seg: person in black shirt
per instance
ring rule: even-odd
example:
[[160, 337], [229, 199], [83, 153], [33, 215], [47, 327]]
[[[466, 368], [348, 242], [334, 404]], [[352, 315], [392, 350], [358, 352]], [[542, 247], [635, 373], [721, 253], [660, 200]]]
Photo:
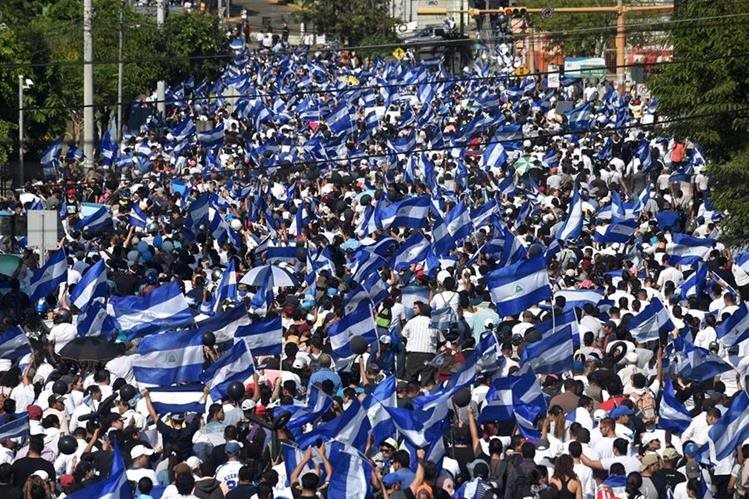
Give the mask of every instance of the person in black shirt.
[[225, 497], [225, 499], [238, 499], [251, 497], [258, 492], [258, 487], [252, 484], [252, 471], [250, 467], [245, 465], [240, 468], [238, 472], [238, 483], [233, 489], [229, 491]]
[[21, 486], [15, 485], [13, 483], [13, 471], [11, 465], [7, 463], [3, 463], [0, 467], [0, 497], [7, 499], [22, 499], [23, 495]]
[[178, 457], [182, 460], [187, 459], [192, 453], [192, 437], [199, 428], [200, 424], [200, 417], [196, 415], [189, 423], [185, 423], [185, 415], [181, 413], [173, 413], [168, 423], [166, 423], [160, 419], [152, 403], [148, 390], [144, 390], [143, 393], [147, 409], [151, 418], [157, 423], [157, 429], [162, 435], [165, 444], [171, 442], [175, 442], [178, 446]]
[[54, 467], [50, 462], [42, 458], [41, 454], [44, 448], [44, 442], [42, 436], [38, 435], [30, 436], [29, 443], [29, 448], [27, 456], [19, 459], [14, 462], [12, 466], [13, 482], [16, 486], [22, 487], [30, 475], [39, 470], [46, 472], [52, 482], [56, 481], [56, 475]]

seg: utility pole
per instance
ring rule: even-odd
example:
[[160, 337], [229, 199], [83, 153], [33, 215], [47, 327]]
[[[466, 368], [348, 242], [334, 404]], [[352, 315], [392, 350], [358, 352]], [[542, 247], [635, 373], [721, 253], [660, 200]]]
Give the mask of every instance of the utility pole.
[[[661, 12], [669, 12], [674, 10], [673, 4], [657, 5], [637, 5], [627, 6], [623, 5], [623, 0], [617, 0], [617, 6], [577, 7], [566, 7], [554, 8], [554, 14], [606, 13], [613, 13], [617, 15], [615, 44], [617, 53], [616, 63], [617, 67], [617, 81], [623, 81], [625, 74], [626, 29], [625, 20], [625, 14], [630, 13]], [[449, 12], [462, 12], [467, 12], [473, 16], [481, 14], [512, 13], [512, 9], [483, 9], [451, 10], [441, 7], [430, 7], [417, 8], [417, 15], [424, 15], [445, 16]], [[546, 10], [541, 8], [527, 8], [525, 12], [539, 14]]]
[[[165, 114], [166, 109], [165, 96], [165, 81], [160, 79], [157, 83], [157, 109], [159, 114], [163, 117]], [[157, 26], [159, 30], [162, 30], [165, 22], [165, 0], [157, 0]]]
[[92, 0], [83, 0], [83, 71], [84, 111], [83, 115], [84, 121], [83, 147], [85, 156], [84, 163], [85, 167], [90, 168], [93, 164], [94, 153], [95, 131], [94, 106], [93, 58], [92, 25], [92, 17], [93, 13]]
[[118, 76], [117, 99], [117, 119], [116, 136], [115, 140], [119, 143], [122, 138], [122, 132], [123, 128], [122, 124], [123, 116], [123, 85], [124, 73], [123, 50], [123, 34], [124, 14], [125, 2], [128, 0], [123, 0], [120, 6], [119, 21], [118, 44]]
[[18, 91], [19, 107], [18, 112], [19, 114], [18, 119], [19, 141], [18, 153], [19, 167], [19, 182], [20, 186], [23, 186], [25, 181], [24, 176], [24, 77], [20, 74], [18, 77]]

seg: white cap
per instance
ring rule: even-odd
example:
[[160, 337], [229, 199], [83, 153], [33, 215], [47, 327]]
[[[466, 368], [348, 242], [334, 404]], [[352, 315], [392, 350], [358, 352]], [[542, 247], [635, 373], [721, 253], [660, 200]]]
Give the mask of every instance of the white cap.
[[203, 462], [202, 460], [195, 456], [189, 456], [185, 462], [189, 467], [192, 471], [198, 468]]
[[248, 411], [254, 409], [256, 405], [255, 401], [251, 399], [246, 399], [242, 402], [240, 407], [242, 411]]
[[131, 449], [130, 453], [131, 459], [135, 459], [141, 456], [149, 456], [155, 453], [153, 450], [143, 445], [137, 445]]

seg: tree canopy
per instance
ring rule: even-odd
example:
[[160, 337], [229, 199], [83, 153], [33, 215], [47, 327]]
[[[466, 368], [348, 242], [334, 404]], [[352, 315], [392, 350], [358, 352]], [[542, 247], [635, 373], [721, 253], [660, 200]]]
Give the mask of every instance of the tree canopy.
[[[709, 169], [715, 183], [714, 201], [718, 208], [730, 210], [729, 218], [722, 226], [726, 231], [724, 236], [727, 241], [745, 243], [749, 234], [749, 73], [746, 68], [749, 51], [749, 28], [744, 17], [728, 18], [712, 23], [701, 23], [686, 29], [673, 30], [671, 36], [676, 64], [665, 65], [648, 84], [660, 102], [658, 111], [672, 120], [669, 126], [671, 133], [694, 142], [712, 163]], [[678, 15], [686, 18], [695, 18], [737, 15], [736, 4], [729, 2], [694, 2], [688, 1]]]
[[366, 38], [380, 40], [384, 39], [391, 40], [393, 27], [397, 24], [397, 20], [391, 16], [390, 10], [391, 2], [384, 0], [296, 0], [299, 10], [297, 16], [300, 20], [313, 28], [316, 33], [338, 36], [343, 43], [352, 46], [358, 45]]
[[[4, 163], [16, 148], [18, 101], [17, 76], [22, 74], [34, 83], [24, 94], [26, 144], [31, 156], [38, 155], [41, 147], [71, 128], [75, 132], [82, 118], [81, 110], [83, 81], [82, 60], [82, 2], [78, 0], [41, 1], [37, 0], [3, 0], [0, 4], [0, 32], [0, 104], [0, 163]], [[224, 33], [215, 15], [197, 13], [168, 15], [162, 32], [158, 29], [154, 19], [122, 5], [121, 0], [94, 0], [93, 32], [95, 100], [98, 121], [104, 125], [117, 106], [118, 40], [120, 9], [123, 8], [123, 59], [125, 63], [123, 87], [123, 100], [128, 103], [142, 93], [150, 93], [159, 79], [175, 84], [191, 74], [198, 81], [214, 76], [221, 64], [219, 56], [227, 53]]]

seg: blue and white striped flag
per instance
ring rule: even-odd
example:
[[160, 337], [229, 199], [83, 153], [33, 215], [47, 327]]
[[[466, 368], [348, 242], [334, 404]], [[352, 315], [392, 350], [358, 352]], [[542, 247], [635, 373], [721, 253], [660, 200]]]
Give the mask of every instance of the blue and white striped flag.
[[376, 325], [370, 307], [370, 303], [366, 301], [362, 301], [354, 310], [346, 314], [337, 322], [332, 325], [328, 332], [333, 355], [337, 366], [344, 365], [355, 357], [350, 345], [351, 339], [355, 336], [360, 336], [366, 340], [370, 344], [374, 343], [377, 339]]
[[483, 154], [483, 165], [485, 170], [488, 170], [493, 167], [497, 167], [501, 168], [507, 162], [508, 156], [503, 146], [500, 142], [496, 141], [487, 146]]
[[407, 239], [402, 243], [395, 254], [392, 258], [391, 263], [392, 268], [397, 271], [407, 268], [412, 264], [420, 262], [424, 260], [430, 247], [430, 243], [420, 231], [416, 231]]
[[162, 416], [168, 413], [181, 413], [192, 412], [200, 414], [204, 412], [205, 408], [205, 403], [200, 401], [203, 397], [203, 386], [199, 384], [159, 387], [149, 388], [149, 394], [154, 408], [158, 414]]
[[659, 406], [659, 417], [657, 427], [661, 429], [675, 433], [680, 434], [691, 424], [692, 416], [683, 403], [676, 399], [671, 377], [667, 376], [665, 382], [661, 402]]
[[542, 374], [559, 374], [572, 369], [574, 349], [573, 340], [572, 327], [569, 325], [557, 329], [546, 335], [539, 341], [527, 344], [524, 350], [521, 358], [523, 363], [531, 366], [535, 372]]
[[603, 298], [603, 290], [595, 289], [568, 289], [564, 290], [560, 290], [555, 293], [555, 297], [560, 296], [564, 297], [566, 301], [565, 309], [578, 307], [582, 308], [585, 304], [590, 303], [596, 306]]
[[674, 340], [674, 358], [673, 365], [676, 373], [683, 378], [700, 382], [709, 380], [725, 372], [733, 370], [732, 366], [707, 350], [696, 346], [679, 337]]
[[228, 387], [232, 382], [237, 381], [244, 383], [251, 377], [255, 370], [254, 361], [253, 357], [247, 346], [246, 341], [237, 341], [231, 349], [226, 352], [202, 374], [201, 380], [210, 388], [210, 395], [214, 402], [226, 397]]
[[717, 326], [716, 331], [718, 337], [725, 346], [729, 348], [738, 344], [749, 338], [749, 308], [745, 302], [741, 302], [738, 308], [724, 321]]
[[591, 119], [591, 110], [592, 106], [591, 103], [586, 101], [577, 106], [571, 110], [565, 113], [568, 123], [569, 128], [574, 131], [585, 131], [590, 127]]
[[264, 321], [257, 321], [245, 326], [241, 326], [236, 330], [235, 339], [241, 339], [246, 343], [254, 357], [266, 355], [276, 355], [281, 353], [282, 349], [282, 324], [280, 316], [275, 317]]
[[110, 210], [107, 206], [102, 206], [96, 210], [96, 211], [80, 220], [76, 223], [74, 227], [76, 231], [82, 231], [86, 230], [93, 231], [101, 231], [112, 228], [112, 215]]
[[681, 285], [681, 298], [685, 300], [692, 296], [697, 296], [701, 293], [705, 286], [708, 268], [704, 262], [698, 262], [695, 270]]
[[672, 243], [668, 244], [666, 251], [669, 256], [669, 263], [672, 265], [690, 265], [699, 261], [703, 261], [715, 244], [716, 240], [707, 238], [699, 238], [680, 233], [674, 233], [672, 237]]
[[128, 481], [123, 460], [117, 440], [115, 440], [112, 461], [111, 472], [108, 478], [101, 481], [97, 481], [78, 490], [66, 496], [67, 499], [89, 499], [95, 497], [101, 499], [129, 499], [133, 496], [130, 485]]
[[464, 203], [461, 201], [454, 206], [446, 216], [444, 220], [446, 225], [447, 230], [453, 240], [453, 244], [458, 243], [469, 236], [473, 230], [473, 226], [469, 212]]
[[[291, 413], [291, 417], [286, 426], [293, 431], [299, 429], [308, 423], [314, 422], [317, 420], [332, 407], [333, 400], [322, 391], [315, 386], [311, 384], [307, 397], [307, 401], [305, 405], [279, 406], [278, 411], [282, 412], [286, 411]], [[297, 432], [294, 436], [298, 436]]]
[[708, 433], [711, 442], [714, 446], [715, 457], [719, 460], [723, 460], [734, 452], [739, 444], [745, 441], [749, 436], [749, 395], [744, 391], [740, 391], [731, 404], [728, 410], [710, 429]]
[[50, 254], [49, 258], [41, 268], [34, 272], [29, 286], [26, 291], [30, 298], [31, 303], [35, 303], [56, 291], [60, 284], [67, 282], [67, 261], [64, 248], [60, 248]]
[[27, 413], [20, 413], [11, 417], [14, 417], [0, 427], [0, 441], [23, 438], [29, 434], [29, 418]]
[[238, 292], [235, 265], [235, 259], [230, 259], [225, 270], [220, 279], [214, 292], [215, 299], [213, 309], [214, 314], [220, 310], [221, 310], [221, 306], [226, 302], [236, 302], [238, 298]]
[[18, 359], [31, 352], [31, 349], [28, 338], [21, 326], [14, 326], [0, 333], [0, 358], [10, 360], [12, 361]]
[[488, 223], [493, 215], [499, 212], [499, 206], [496, 199], [491, 199], [481, 206], [470, 212], [470, 217], [473, 227], [477, 229]]
[[142, 339], [137, 348], [137, 355], [132, 359], [133, 372], [138, 383], [144, 385], [168, 386], [173, 384], [195, 382], [199, 381], [203, 368], [204, 359], [202, 334], [197, 334], [194, 329], [190, 331], [173, 331], [151, 335]]
[[584, 217], [582, 203], [579, 193], [579, 189], [576, 185], [569, 205], [566, 218], [564, 222], [559, 228], [556, 234], [556, 239], [563, 241], [574, 240], [581, 236], [583, 227]]
[[356, 446], [342, 444], [338, 442], [333, 442], [331, 447], [330, 460], [333, 470], [333, 476], [329, 478], [327, 495], [330, 499], [359, 498], [370, 497], [372, 493], [370, 476], [372, 472], [372, 466], [370, 460], [366, 458], [358, 451]]
[[146, 213], [142, 210], [138, 204], [134, 204], [131, 209], [129, 216], [129, 223], [135, 227], [145, 228], [149, 221], [149, 218]]
[[186, 326], [193, 323], [193, 316], [186, 299], [178, 282], [171, 282], [157, 288], [145, 297], [133, 296], [120, 297], [116, 296], [111, 297], [110, 302], [118, 327], [130, 339], [157, 331]]
[[658, 339], [660, 334], [667, 334], [674, 330], [675, 326], [671, 319], [671, 315], [657, 296], [654, 296], [648, 305], [643, 308], [629, 323], [629, 329], [632, 335], [640, 342], [646, 342], [650, 340]]
[[197, 137], [198, 141], [202, 143], [207, 149], [210, 149], [219, 146], [223, 143], [224, 137], [224, 123], [222, 122], [216, 126], [212, 129], [197, 133]]
[[105, 299], [108, 291], [106, 268], [103, 258], [87, 269], [81, 279], [70, 294], [70, 302], [83, 312], [89, 304], [96, 300], [101, 300]]
[[492, 298], [501, 314], [506, 316], [519, 314], [534, 305], [544, 300], [549, 299], [552, 295], [544, 260], [540, 256], [529, 260], [521, 261], [515, 264], [490, 272], [487, 276], [487, 281]]
[[622, 244], [627, 242], [634, 234], [639, 226], [638, 219], [620, 219], [614, 216], [611, 223], [603, 226], [597, 227], [594, 236], [594, 241], [604, 244], [618, 243]]
[[225, 343], [232, 342], [239, 328], [250, 324], [250, 319], [244, 304], [239, 305], [224, 311], [219, 312], [197, 324], [199, 330], [204, 333], [209, 331], [213, 333], [216, 339], [217, 344], [221, 345]]
[[114, 318], [108, 314], [106, 308], [103, 303], [99, 301], [95, 301], [88, 306], [76, 318], [75, 324], [77, 329], [77, 335], [81, 337], [86, 336], [104, 336], [110, 338], [116, 330], [116, 324]]
[[111, 166], [112, 163], [117, 150], [117, 145], [112, 141], [110, 131], [105, 129], [100, 142], [100, 153], [101, 161], [104, 166]]
[[378, 203], [375, 215], [380, 227], [385, 230], [392, 226], [399, 227], [406, 227], [415, 229], [425, 227], [428, 222], [427, 216], [430, 210], [431, 200], [428, 195], [422, 195], [420, 196], [410, 197], [390, 204], [386, 206], [383, 202]]

